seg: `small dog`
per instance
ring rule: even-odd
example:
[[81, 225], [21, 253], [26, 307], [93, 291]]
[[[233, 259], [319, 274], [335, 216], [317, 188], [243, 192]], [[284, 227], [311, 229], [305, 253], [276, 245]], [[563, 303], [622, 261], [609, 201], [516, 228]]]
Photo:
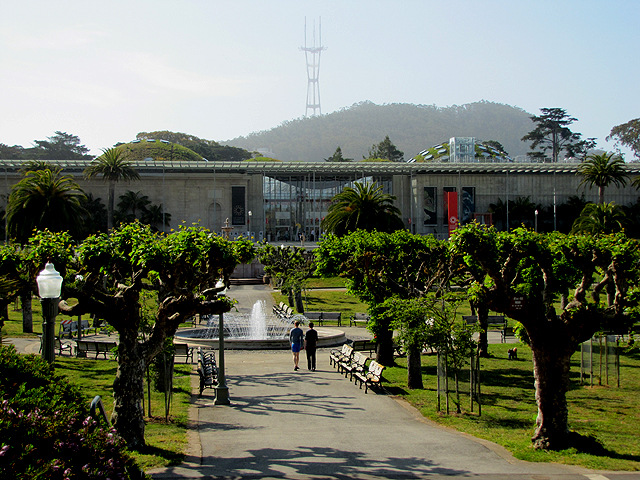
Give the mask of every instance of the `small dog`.
[[513, 348], [508, 350], [508, 359], [510, 360], [519, 358], [517, 356], [517, 347], [515, 347]]

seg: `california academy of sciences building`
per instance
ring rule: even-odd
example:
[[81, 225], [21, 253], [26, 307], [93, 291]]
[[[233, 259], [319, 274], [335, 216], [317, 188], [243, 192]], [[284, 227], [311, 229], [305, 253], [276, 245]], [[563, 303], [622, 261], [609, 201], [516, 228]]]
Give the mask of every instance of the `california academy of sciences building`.
[[[396, 204], [408, 229], [417, 234], [433, 234], [441, 238], [447, 238], [450, 226], [474, 219], [488, 224], [493, 221], [489, 213], [491, 203], [526, 198], [555, 215], [556, 207], [567, 201], [568, 197], [585, 195], [585, 200], [598, 202], [598, 191], [580, 186], [582, 178], [577, 175], [578, 163], [522, 163], [509, 161], [487, 162], [473, 158], [465, 161], [397, 163], [387, 162], [215, 162], [199, 161], [181, 162], [149, 159], [132, 163], [142, 180], [135, 182], [122, 181], [116, 184], [116, 199], [129, 190], [146, 195], [153, 204], [162, 205], [172, 219], [167, 231], [184, 222], [188, 225], [196, 223], [219, 233], [227, 220], [232, 227], [231, 236], [248, 235], [257, 240], [280, 242], [297, 239], [301, 231], [309, 242], [318, 238], [321, 221], [326, 214], [332, 197], [354, 182], [373, 181], [383, 186], [385, 192], [397, 197]], [[90, 181], [83, 178], [83, 171], [90, 164], [90, 160], [57, 160], [49, 162], [63, 168], [63, 174], [72, 176], [86, 193], [107, 203], [108, 183], [99, 178]], [[7, 194], [20, 177], [19, 171], [26, 162], [18, 160], [0, 160], [5, 178], [1, 188], [6, 209]], [[640, 192], [629, 185], [622, 188], [611, 185], [605, 189], [605, 201], [625, 205], [636, 202]], [[640, 164], [626, 164], [630, 178], [640, 175]], [[533, 226], [533, 217], [528, 224]]]

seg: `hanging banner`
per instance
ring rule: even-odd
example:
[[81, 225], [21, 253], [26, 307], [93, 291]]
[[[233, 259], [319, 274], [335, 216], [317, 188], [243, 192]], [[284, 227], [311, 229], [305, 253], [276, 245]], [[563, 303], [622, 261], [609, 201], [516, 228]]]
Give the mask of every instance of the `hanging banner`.
[[449, 236], [458, 226], [458, 201], [457, 192], [445, 192], [445, 203], [447, 207], [448, 221], [448, 228]]
[[245, 225], [245, 186], [232, 186], [232, 225], [236, 226], [241, 225]]

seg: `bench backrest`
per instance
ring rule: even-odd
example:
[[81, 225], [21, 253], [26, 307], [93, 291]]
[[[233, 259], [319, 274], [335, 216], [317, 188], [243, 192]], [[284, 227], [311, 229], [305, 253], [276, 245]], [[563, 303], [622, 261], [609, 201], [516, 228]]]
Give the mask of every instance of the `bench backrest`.
[[175, 343], [174, 346], [174, 351], [175, 355], [187, 355], [189, 352], [189, 346], [186, 344]]
[[322, 312], [308, 312], [304, 313], [304, 315], [307, 319], [312, 320], [318, 320], [322, 318]]
[[322, 312], [322, 319], [325, 320], [337, 320], [341, 319], [341, 312]]
[[368, 359], [368, 357], [358, 352], [354, 352], [353, 362], [356, 364], [361, 367], [365, 366]]
[[377, 378], [380, 378], [385, 367], [380, 364], [374, 360], [372, 360], [369, 366], [369, 368], [368, 372]]
[[369, 316], [367, 313], [357, 312], [353, 314], [353, 319], [359, 321], [367, 321], [369, 320]]
[[347, 344], [343, 344], [342, 349], [342, 354], [348, 357], [350, 357], [353, 353], [354, 350], [353, 347]]

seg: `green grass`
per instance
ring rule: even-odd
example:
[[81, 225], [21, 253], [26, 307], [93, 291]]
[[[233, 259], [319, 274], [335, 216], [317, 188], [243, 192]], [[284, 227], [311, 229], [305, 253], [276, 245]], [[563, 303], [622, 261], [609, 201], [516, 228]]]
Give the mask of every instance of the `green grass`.
[[640, 394], [640, 355], [625, 354], [621, 359], [621, 388], [616, 388], [614, 378], [610, 377], [611, 386], [579, 386], [579, 357], [575, 355], [572, 362], [571, 385], [568, 395], [570, 428], [580, 435], [594, 438], [602, 444], [606, 451], [600, 454], [589, 453], [589, 448], [580, 449], [576, 448], [555, 452], [545, 452], [532, 449], [530, 439], [533, 434], [537, 412], [530, 350], [526, 346], [518, 345], [519, 361], [507, 361], [507, 351], [512, 345], [501, 344], [488, 346], [492, 358], [481, 360], [481, 388], [482, 414], [478, 415], [477, 405], [470, 411], [468, 394], [461, 395], [462, 414], [455, 414], [455, 405], [450, 401], [450, 416], [436, 410], [437, 401], [436, 382], [436, 356], [423, 355], [424, 390], [408, 390], [406, 386], [406, 359], [398, 358], [396, 366], [386, 369], [384, 374], [390, 393], [403, 397], [420, 410], [423, 415], [441, 424], [469, 434], [495, 442], [505, 447], [517, 458], [528, 461], [572, 464], [594, 469], [639, 471], [640, 467], [640, 437], [637, 432], [640, 421], [640, 412], [637, 407], [637, 399]]
[[345, 281], [342, 277], [320, 278], [315, 277], [309, 279], [309, 288], [313, 289], [322, 288], [345, 288]]
[[[164, 394], [151, 389], [151, 417], [149, 413], [148, 396], [145, 380], [145, 418], [146, 422], [145, 437], [147, 445], [143, 450], [131, 452], [142, 469], [147, 469], [177, 465], [183, 461], [187, 445], [186, 433], [191, 395], [190, 375], [194, 374], [193, 365], [175, 364], [174, 391], [168, 421], [165, 421]], [[113, 406], [112, 386], [117, 370], [117, 362], [110, 360], [97, 360], [56, 357], [55, 365], [57, 372], [64, 375], [73, 383], [80, 386], [89, 403], [96, 395], [100, 395], [108, 415], [112, 414]]]

